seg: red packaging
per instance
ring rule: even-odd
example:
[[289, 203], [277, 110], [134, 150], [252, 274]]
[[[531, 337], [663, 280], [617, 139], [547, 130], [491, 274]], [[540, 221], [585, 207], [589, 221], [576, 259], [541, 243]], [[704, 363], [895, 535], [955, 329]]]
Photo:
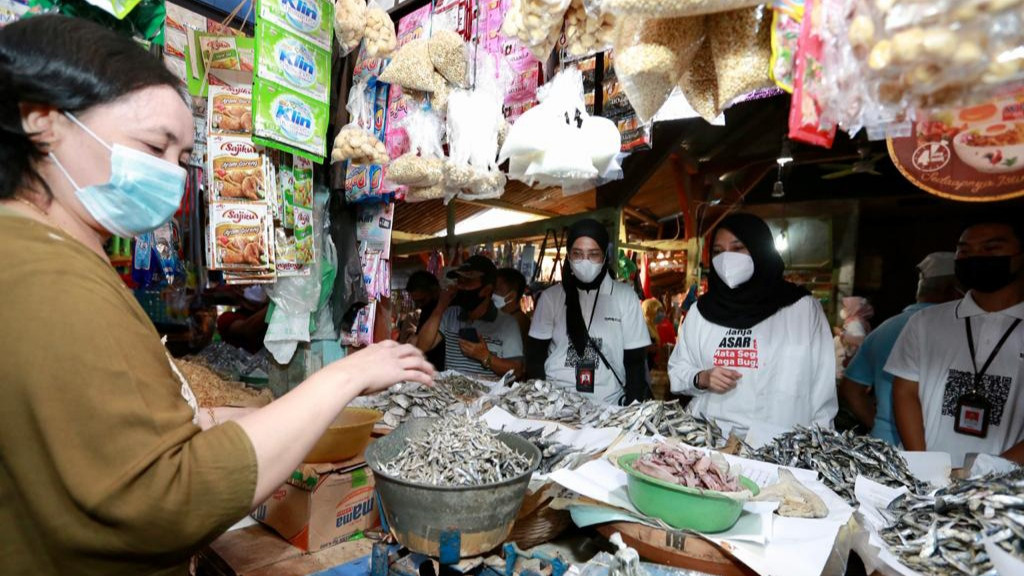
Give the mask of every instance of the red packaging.
[[789, 138], [795, 140], [831, 149], [835, 137], [836, 125], [823, 127], [820, 120], [823, 107], [816, 95], [821, 93], [822, 84], [824, 80], [822, 58], [824, 50], [824, 41], [815, 25], [815, 20], [820, 21], [821, 0], [807, 0], [796, 57], [796, 68], [789, 120]]

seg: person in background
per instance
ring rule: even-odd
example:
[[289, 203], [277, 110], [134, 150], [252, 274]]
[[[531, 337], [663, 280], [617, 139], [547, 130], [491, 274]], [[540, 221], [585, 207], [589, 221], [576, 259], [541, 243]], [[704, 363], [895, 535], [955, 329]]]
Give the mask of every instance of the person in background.
[[438, 304], [417, 337], [417, 345], [424, 353], [441, 347], [444, 351], [446, 368], [470, 375], [492, 377], [503, 376], [511, 370], [519, 378], [524, 374], [523, 346], [519, 328], [514, 318], [498, 310], [492, 298], [495, 288], [497, 270], [493, 262], [484, 256], [474, 255], [456, 270], [449, 272], [448, 278], [456, 281], [455, 285], [441, 293]]
[[962, 299], [930, 307], [913, 316], [900, 335], [885, 366], [885, 371], [893, 375], [893, 406], [896, 425], [905, 449], [911, 451], [938, 451], [951, 453], [954, 467], [960, 467], [968, 453], [989, 453], [1024, 464], [1024, 326], [1024, 225], [1018, 221], [993, 221], [970, 226], [960, 236], [956, 250], [955, 275], [961, 287], [969, 291]]
[[522, 299], [525, 293], [527, 284], [525, 276], [515, 268], [502, 268], [497, 271], [494, 299], [495, 305], [503, 312], [513, 317], [516, 321], [520, 329], [522, 339], [525, 342], [529, 334], [531, 320], [522, 309]]
[[[420, 311], [416, 327], [417, 335], [422, 333], [424, 326], [432, 315], [438, 304], [441, 291], [439, 282], [436, 276], [425, 270], [420, 270], [410, 275], [406, 285], [406, 292]], [[445, 371], [445, 348], [438, 346], [425, 352], [426, 359], [439, 371]], [[415, 343], [414, 339], [408, 340]]]
[[665, 319], [665, 314], [664, 307], [660, 301], [654, 298], [648, 298], [642, 302], [641, 306], [647, 327], [652, 343], [648, 353], [648, 366], [650, 370], [663, 364], [661, 357], [663, 343], [659, 331], [659, 325], [663, 323]]
[[0, 271], [0, 351], [0, 562], [0, 574], [45, 576], [63, 574], [118, 576], [189, 574], [189, 559], [277, 491], [349, 402], [407, 380], [432, 385], [434, 371], [415, 347], [384, 341], [329, 364], [268, 405], [227, 421], [217, 408], [200, 409], [190, 385], [170, 359], [152, 322], [111, 265], [103, 246], [113, 235], [132, 237], [157, 229], [172, 218], [184, 196], [187, 173], [183, 167], [193, 147], [194, 119], [180, 82], [162, 62], [127, 37], [90, 21], [46, 13], [0, 27]]
[[615, 281], [607, 263], [609, 236], [604, 226], [592, 219], [582, 219], [573, 224], [568, 233], [569, 263], [563, 269], [563, 282], [545, 290], [537, 305], [531, 327], [527, 353], [528, 377], [548, 380], [568, 388], [573, 388], [600, 404], [625, 404], [650, 398], [645, 356], [651, 341], [636, 294], [629, 285]]
[[853, 296], [842, 298], [843, 307], [839, 314], [842, 321], [842, 325], [835, 335], [836, 367], [836, 378], [841, 379], [845, 368], [872, 329], [869, 321], [874, 315], [874, 310], [866, 298]]
[[725, 218], [713, 231], [712, 261], [707, 293], [692, 307], [680, 328], [678, 343], [668, 363], [672, 392], [695, 397], [688, 408], [718, 421], [725, 429], [745, 430], [758, 423], [779, 430], [791, 430], [795, 425], [832, 427], [837, 408], [833, 343], [829, 326], [820, 303], [805, 289], [783, 280], [784, 262], [775, 248], [772, 233], [765, 222], [752, 214], [736, 213]]
[[260, 351], [264, 346], [264, 340], [268, 327], [266, 320], [269, 304], [269, 299], [263, 287], [256, 285], [237, 290], [241, 297], [240, 303], [235, 310], [221, 314], [217, 317], [217, 329], [223, 341], [254, 354]]
[[917, 265], [919, 272], [916, 303], [906, 307], [902, 313], [889, 319], [868, 335], [847, 367], [839, 389], [841, 397], [860, 422], [871, 431], [871, 435], [897, 446], [901, 445], [893, 414], [893, 376], [883, 370], [898, 338], [912, 316], [931, 306], [959, 299], [962, 295], [958, 289], [954, 272], [954, 252], [936, 252], [929, 255]]

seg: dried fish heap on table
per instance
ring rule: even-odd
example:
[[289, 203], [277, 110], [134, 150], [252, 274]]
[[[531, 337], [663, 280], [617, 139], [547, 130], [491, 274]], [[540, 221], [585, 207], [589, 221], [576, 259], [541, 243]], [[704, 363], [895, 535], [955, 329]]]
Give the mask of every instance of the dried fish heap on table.
[[385, 413], [381, 423], [394, 429], [409, 418], [434, 417], [455, 413], [465, 413], [467, 405], [481, 396], [488, 389], [485, 385], [461, 376], [449, 376], [437, 379], [433, 387], [412, 383], [406, 383], [363, 400], [359, 405], [377, 409]]
[[880, 534], [891, 550], [907, 567], [925, 574], [955, 574], [988, 575], [996, 573], [982, 542], [990, 538], [1004, 550], [1024, 561], [1024, 468], [1001, 475], [992, 475], [960, 481], [929, 496], [904, 495], [893, 501], [885, 512], [893, 524]]
[[634, 470], [660, 480], [692, 488], [705, 489], [726, 492], [737, 492], [742, 490], [738, 478], [712, 461], [711, 455], [700, 451], [662, 443], [649, 452], [636, 459], [633, 464]]
[[536, 429], [527, 431], [517, 432], [517, 434], [532, 443], [541, 451], [542, 459], [540, 466], [536, 472], [540, 474], [547, 474], [565, 468], [574, 469], [583, 458], [594, 455], [569, 445], [559, 443], [553, 437], [556, 431], [553, 429], [547, 432], [543, 429]]
[[611, 406], [595, 418], [586, 420], [581, 424], [599, 427], [614, 427], [647, 435], [660, 435], [670, 438], [677, 438], [692, 446], [713, 448], [721, 446], [725, 441], [720, 427], [712, 420], [707, 420], [698, 415], [689, 414], [677, 401], [666, 402], [653, 400], [642, 403], [635, 403], [624, 408]]
[[422, 437], [407, 439], [407, 445], [393, 460], [379, 464], [385, 474], [411, 482], [439, 486], [477, 486], [500, 482], [522, 475], [531, 469], [531, 460], [505, 444], [484, 422], [464, 416], [450, 416], [439, 419]]
[[565, 424], [576, 425], [600, 412], [601, 408], [591, 402], [576, 392], [542, 380], [515, 383], [501, 399], [501, 407], [519, 418], [546, 420], [560, 422]]
[[891, 487], [906, 487], [916, 492], [924, 487], [911, 473], [905, 460], [893, 446], [882, 440], [866, 436], [856, 435], [849, 431], [842, 433], [817, 427], [809, 428], [798, 426], [793, 430], [778, 437], [753, 453], [752, 458], [780, 465], [816, 470], [822, 477], [825, 484], [852, 505], [856, 505], [854, 489], [857, 476], [861, 475]]

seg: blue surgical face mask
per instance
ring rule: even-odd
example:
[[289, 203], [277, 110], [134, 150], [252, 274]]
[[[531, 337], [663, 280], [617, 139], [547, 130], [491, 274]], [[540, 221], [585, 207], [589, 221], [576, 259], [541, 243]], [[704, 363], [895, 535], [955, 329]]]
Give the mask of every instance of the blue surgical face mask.
[[54, 154], [50, 152], [50, 157], [75, 189], [77, 198], [98, 223], [111, 233], [122, 237], [129, 238], [154, 230], [168, 221], [177, 210], [184, 194], [186, 171], [181, 167], [146, 153], [116, 144], [110, 146], [72, 115], [66, 112], [68, 118], [111, 152], [111, 174], [108, 183], [80, 188]]

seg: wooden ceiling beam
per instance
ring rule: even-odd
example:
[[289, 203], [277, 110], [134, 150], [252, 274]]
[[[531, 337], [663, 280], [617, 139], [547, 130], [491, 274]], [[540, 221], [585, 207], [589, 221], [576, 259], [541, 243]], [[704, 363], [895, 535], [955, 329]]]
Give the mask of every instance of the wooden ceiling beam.
[[467, 200], [460, 198], [456, 198], [455, 201], [464, 204], [486, 208], [499, 209], [551, 218], [564, 215], [559, 213], [551, 211], [527, 206], [500, 199], [478, 200]]
[[624, 178], [598, 187], [596, 194], [596, 205], [598, 209], [611, 207], [620, 208], [625, 206], [657, 171], [664, 161], [672, 154], [677, 151], [684, 138], [687, 124], [684, 119], [655, 123], [652, 134], [651, 150], [632, 154], [623, 163]]

